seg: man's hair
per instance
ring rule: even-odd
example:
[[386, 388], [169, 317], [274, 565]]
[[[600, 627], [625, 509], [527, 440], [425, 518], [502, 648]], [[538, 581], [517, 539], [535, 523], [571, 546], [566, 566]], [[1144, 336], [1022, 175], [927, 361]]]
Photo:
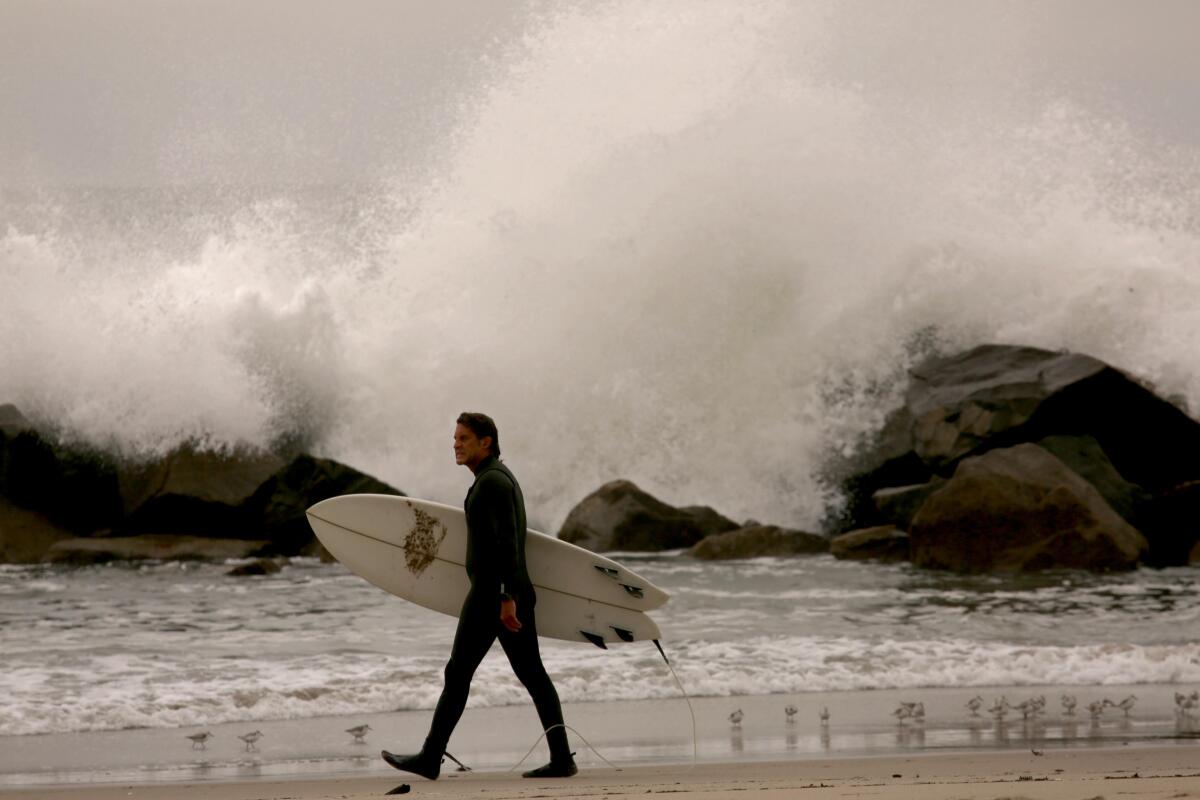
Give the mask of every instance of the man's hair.
[[500, 448], [496, 424], [488, 415], [476, 412], [462, 412], [458, 417], [456, 422], [470, 429], [479, 440], [485, 437], [491, 437], [490, 453], [496, 457], [500, 457]]

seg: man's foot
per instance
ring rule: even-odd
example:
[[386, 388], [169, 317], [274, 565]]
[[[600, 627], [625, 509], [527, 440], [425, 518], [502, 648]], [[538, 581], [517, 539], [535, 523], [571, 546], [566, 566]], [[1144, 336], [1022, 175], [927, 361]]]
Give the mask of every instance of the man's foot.
[[523, 777], [528, 778], [565, 778], [573, 776], [577, 774], [578, 770], [573, 758], [568, 757], [567, 759], [559, 761], [551, 760], [548, 764], [533, 770], [523, 773]]
[[380, 752], [384, 761], [396, 769], [416, 774], [431, 780], [435, 780], [439, 777], [441, 758], [428, 756], [423, 752], [411, 755], [397, 755], [384, 750]]

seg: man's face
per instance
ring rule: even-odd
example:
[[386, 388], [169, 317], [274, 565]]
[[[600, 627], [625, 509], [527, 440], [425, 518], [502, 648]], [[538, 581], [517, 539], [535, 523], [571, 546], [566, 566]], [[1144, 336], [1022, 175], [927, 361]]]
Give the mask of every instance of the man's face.
[[457, 424], [454, 433], [454, 450], [456, 463], [473, 469], [477, 465], [488, 455], [492, 437], [484, 437], [480, 440], [471, 429], [461, 424]]

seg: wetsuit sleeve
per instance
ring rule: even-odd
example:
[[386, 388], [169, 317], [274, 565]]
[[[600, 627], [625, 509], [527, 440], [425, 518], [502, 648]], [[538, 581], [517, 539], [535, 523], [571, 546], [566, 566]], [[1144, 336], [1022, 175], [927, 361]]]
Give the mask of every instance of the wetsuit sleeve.
[[495, 562], [492, 572], [499, 578], [502, 594], [511, 594], [515, 588], [514, 580], [518, 566], [515, 495], [511, 482], [492, 472], [482, 480], [477, 489], [477, 501], [481, 507], [480, 521], [485, 525], [494, 548]]

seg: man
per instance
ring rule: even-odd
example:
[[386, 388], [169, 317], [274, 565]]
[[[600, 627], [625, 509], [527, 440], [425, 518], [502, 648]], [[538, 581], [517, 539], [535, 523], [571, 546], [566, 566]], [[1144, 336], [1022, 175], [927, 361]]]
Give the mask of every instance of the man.
[[382, 756], [390, 766], [434, 780], [439, 776], [442, 758], [450, 737], [465, 708], [473, 673], [498, 637], [514, 671], [532, 697], [549, 745], [551, 761], [543, 767], [524, 773], [524, 777], [570, 777], [578, 771], [568, 744], [558, 695], [542, 663], [538, 645], [534, 611], [536, 596], [525, 565], [526, 515], [521, 488], [510, 470], [499, 460], [500, 449], [495, 422], [485, 414], [465, 412], [458, 417], [454, 435], [455, 463], [468, 467], [476, 476], [464, 502], [468, 529], [466, 568], [471, 584], [459, 618], [451, 656], [445, 670], [445, 682], [422, 752], [412, 755], [396, 755], [383, 750]]

